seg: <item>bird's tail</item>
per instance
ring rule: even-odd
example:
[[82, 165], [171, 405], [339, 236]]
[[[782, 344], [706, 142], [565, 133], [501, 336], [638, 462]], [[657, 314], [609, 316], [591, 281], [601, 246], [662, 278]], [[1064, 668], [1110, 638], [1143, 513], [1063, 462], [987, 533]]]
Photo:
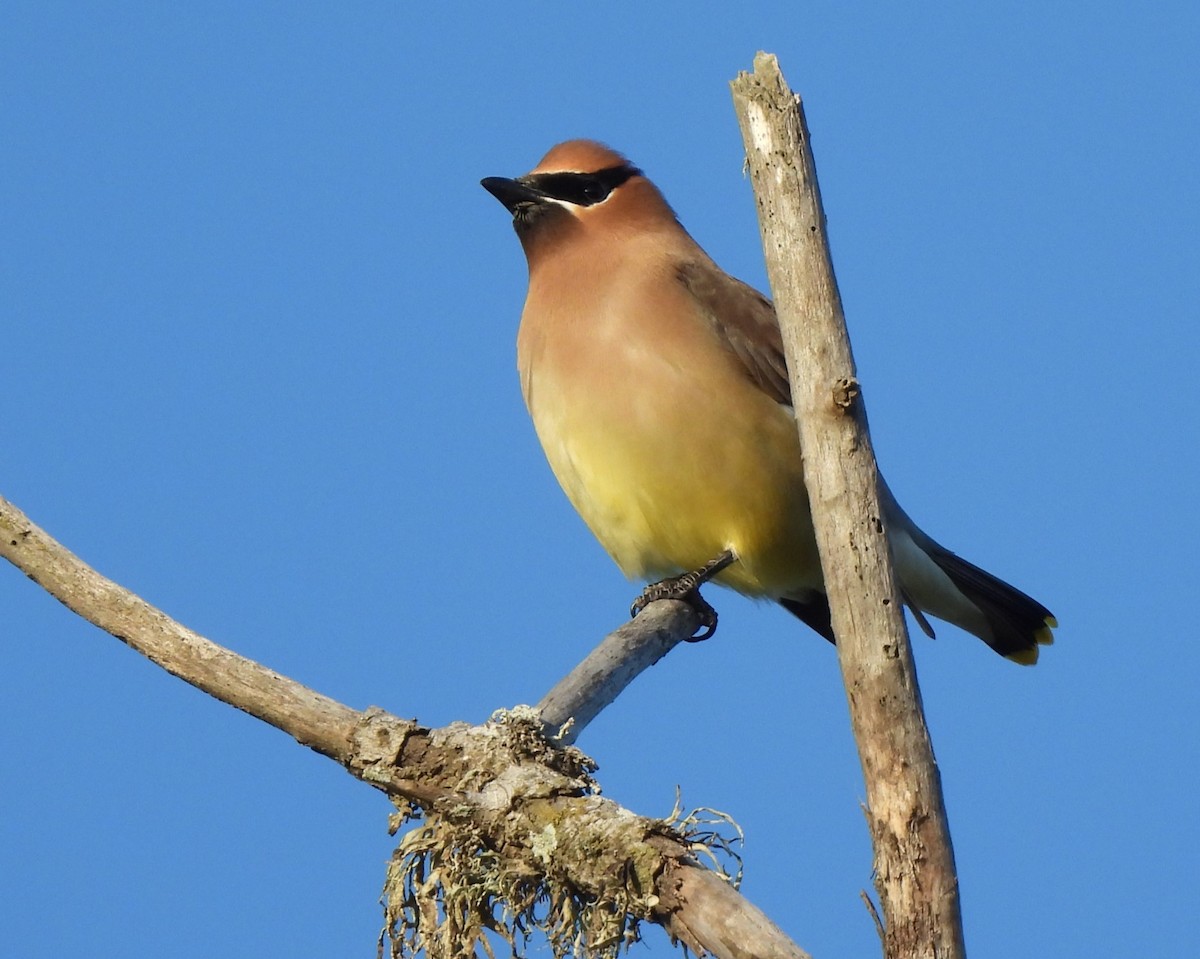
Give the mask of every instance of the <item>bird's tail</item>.
[[[1031, 665], [1037, 662], [1040, 646], [1052, 644], [1057, 621], [1048, 609], [1025, 593], [947, 550], [917, 527], [898, 504], [887, 485], [881, 481], [881, 502], [889, 527], [889, 539], [904, 600], [911, 607], [952, 623], [977, 636], [999, 654], [1017, 663]], [[918, 622], [932, 635], [922, 617], [917, 615]]]
[[[955, 588], [978, 612], [979, 617], [971, 616], [969, 622], [961, 622], [958, 617], [945, 617], [980, 637], [996, 652], [1017, 663], [1031, 665], [1037, 662], [1040, 646], [1053, 643], [1052, 629], [1058, 625], [1056, 619], [1046, 607], [1018, 589], [956, 555], [927, 537], [922, 537], [919, 547], [949, 579]], [[937, 609], [927, 609], [934, 615], [938, 615]], [[980, 629], [980, 617], [984, 626]]]
[[[945, 589], [938, 589], [939, 596], [930, 596], [928, 577], [922, 577], [926, 588], [901, 587], [904, 600], [925, 632], [932, 637], [933, 632], [923, 612], [949, 621], [980, 638], [999, 654], [1017, 663], [1031, 665], [1037, 662], [1040, 646], [1053, 643], [1053, 630], [1058, 623], [1049, 610], [1023, 592], [961, 558], [931, 540], [922, 544], [922, 551], [953, 586], [955, 600], [947, 606]], [[829, 641], [835, 641], [827, 597], [823, 592], [812, 591], [799, 598], [781, 598], [778, 603]]]
[[[999, 654], [1022, 665], [1036, 664], [1041, 646], [1051, 644], [1057, 621], [1047, 608], [1016, 588], [944, 548], [913, 524], [884, 486], [884, 508], [889, 518], [891, 548], [902, 598], [923, 630], [932, 637], [934, 632], [923, 614], [945, 620], [979, 637]], [[830, 641], [834, 640], [828, 601], [823, 591], [809, 590], [779, 600], [780, 604]]]

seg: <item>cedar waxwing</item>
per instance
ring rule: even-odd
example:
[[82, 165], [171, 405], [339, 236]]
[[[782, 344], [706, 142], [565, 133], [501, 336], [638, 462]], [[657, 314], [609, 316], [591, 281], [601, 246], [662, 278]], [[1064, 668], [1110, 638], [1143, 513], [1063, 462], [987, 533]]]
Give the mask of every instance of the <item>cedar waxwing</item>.
[[[658, 189], [623, 156], [594, 141], [574, 140], [556, 145], [530, 173], [515, 179], [488, 177], [481, 184], [509, 210], [529, 265], [529, 287], [516, 343], [522, 392], [551, 468], [574, 507], [626, 575], [639, 578], [676, 577], [648, 589], [634, 607], [669, 594], [695, 602], [711, 634], [716, 618], [695, 589], [709, 578], [749, 596], [775, 600], [826, 638], [834, 640], [803, 475], [803, 463], [778, 324], [771, 301], [721, 270], [686, 232]], [[943, 548], [914, 525], [881, 482], [882, 505], [903, 598], [924, 630], [933, 635], [922, 613], [950, 621], [1016, 662], [1032, 665], [1057, 624], [1045, 606]]]

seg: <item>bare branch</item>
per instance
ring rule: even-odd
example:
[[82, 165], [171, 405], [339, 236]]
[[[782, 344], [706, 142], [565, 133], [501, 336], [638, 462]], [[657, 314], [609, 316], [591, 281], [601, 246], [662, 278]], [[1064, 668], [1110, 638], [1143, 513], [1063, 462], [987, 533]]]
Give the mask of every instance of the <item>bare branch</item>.
[[731, 86], [756, 197], [768, 272], [782, 329], [805, 463], [805, 475], [855, 737], [864, 774], [878, 890], [885, 918], [885, 955], [891, 959], [922, 957], [956, 959], [964, 955], [957, 881], [938, 773], [926, 726], [879, 502], [878, 476], [826, 235], [825, 220], [803, 108], [786, 85], [774, 56], [759, 53], [752, 74], [741, 73]]
[[762, 912], [742, 898], [733, 888], [708, 870], [688, 869], [677, 873], [679, 897], [692, 907], [687, 912], [679, 914], [678, 927], [669, 931], [685, 943], [692, 941], [700, 944], [716, 955], [730, 955], [779, 959], [810, 959], [807, 953], [786, 939], [782, 939], [776, 927]]
[[586, 658], [548, 692], [538, 706], [549, 735], [562, 745], [573, 744], [581, 731], [643, 671], [658, 662], [680, 642], [694, 635], [699, 627], [699, 619], [694, 609], [685, 602], [660, 600], [647, 606], [638, 616], [606, 637]]
[[[19, 509], [0, 497], [0, 554], [70, 609], [193, 686], [280, 729], [337, 762], [366, 783], [465, 830], [461, 835], [483, 837], [489, 851], [502, 850], [510, 871], [525, 877], [554, 872], [554, 878], [586, 897], [628, 905], [635, 918], [652, 920], [694, 951], [729, 959], [806, 959], [806, 955], [727, 882], [695, 861], [690, 840], [667, 822], [638, 816], [593, 793], [589, 760], [573, 748], [551, 748], [542, 736], [542, 720], [534, 710], [515, 710], [477, 728], [461, 724], [433, 730], [373, 708], [360, 713], [207, 640], [93, 570], [31, 522]], [[685, 604], [661, 602], [650, 605], [632, 624], [648, 635], [630, 639], [628, 625], [621, 641], [658, 652], [640, 660], [646, 667], [695, 629], [694, 614]], [[545, 701], [560, 703], [559, 719], [595, 714], [600, 709], [586, 699], [552, 695]], [[630, 680], [636, 670], [617, 670]]]
[[8, 501], [0, 497], [0, 554], [72, 611], [117, 638], [170, 673], [201, 690], [280, 729], [320, 753], [338, 759], [346, 754], [348, 741], [359, 713], [294, 681], [218, 645], [178, 623], [131, 592], [96, 572], [37, 526]]

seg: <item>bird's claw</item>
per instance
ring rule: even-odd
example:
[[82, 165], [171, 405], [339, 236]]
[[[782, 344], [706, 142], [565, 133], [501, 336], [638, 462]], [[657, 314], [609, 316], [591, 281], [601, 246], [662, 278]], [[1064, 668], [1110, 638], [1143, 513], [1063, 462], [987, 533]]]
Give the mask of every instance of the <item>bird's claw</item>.
[[672, 599], [687, 603], [697, 615], [702, 632], [687, 639], [688, 642], [700, 642], [708, 639], [715, 633], [718, 619], [717, 611], [701, 596], [697, 584], [704, 578], [695, 571], [647, 586], [631, 606], [630, 613], [631, 617], [635, 617], [649, 604], [662, 599]]

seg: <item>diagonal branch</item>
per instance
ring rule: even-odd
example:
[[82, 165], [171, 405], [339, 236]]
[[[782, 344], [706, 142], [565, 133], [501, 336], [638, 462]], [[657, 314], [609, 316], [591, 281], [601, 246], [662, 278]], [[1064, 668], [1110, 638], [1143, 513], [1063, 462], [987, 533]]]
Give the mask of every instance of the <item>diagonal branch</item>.
[[[661, 924], [672, 937], [697, 952], [730, 959], [808, 959], [804, 953], [724, 879], [696, 862], [688, 838], [662, 821], [638, 816], [593, 792], [586, 758], [576, 750], [549, 747], [542, 735], [542, 717], [534, 710], [516, 710], [478, 728], [459, 724], [433, 730], [373, 708], [358, 712], [204, 638], [89, 567], [0, 497], [0, 554], [64, 605], [193, 686], [280, 729], [381, 791], [436, 815], [469, 823], [472, 834], [484, 836], [489, 849], [502, 850], [517, 870], [546, 871], [546, 830], [555, 834], [554, 875], [585, 896], [605, 897], [616, 883], [639, 891], [629, 902], [636, 917]], [[695, 614], [685, 604], [661, 602], [646, 608], [632, 626], [645, 635], [632, 641], [649, 652], [642, 657], [646, 666], [696, 630]], [[576, 733], [601, 707], [587, 698], [598, 685], [609, 700], [616, 695], [608, 681], [585, 681], [583, 695], [560, 691], [552, 700], [558, 721], [574, 717]]]
[[826, 227], [807, 126], [800, 100], [788, 88], [774, 56], [759, 53], [752, 74], [742, 73], [731, 85], [757, 203], [768, 273], [783, 334], [795, 409], [805, 461], [805, 475], [855, 737], [864, 774], [877, 888], [884, 911], [886, 959], [918, 957], [958, 959], [964, 955], [957, 879], [937, 767], [926, 725], [879, 502], [878, 475], [826, 235]]
[[338, 760], [345, 755], [358, 712], [210, 641], [178, 623], [144, 600], [96, 572], [38, 527], [8, 501], [0, 497], [0, 553], [74, 613], [111, 634], [170, 673], [210, 695], [284, 731], [321, 754]]

